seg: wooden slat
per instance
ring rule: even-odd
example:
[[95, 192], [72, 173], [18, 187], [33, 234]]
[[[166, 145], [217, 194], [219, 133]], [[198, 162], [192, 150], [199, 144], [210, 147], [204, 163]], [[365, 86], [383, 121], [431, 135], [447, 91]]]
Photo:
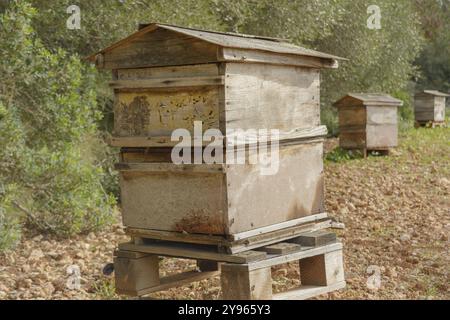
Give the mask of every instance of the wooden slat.
[[327, 217], [327, 212], [322, 212], [324, 213], [315, 214], [305, 217], [294, 219], [287, 221], [271, 225], [264, 227], [258, 228], [243, 232], [230, 235], [230, 239], [233, 241], [237, 241], [254, 236], [264, 234], [273, 231], [282, 229], [296, 226], [310, 222], [318, 221]]
[[[159, 136], [141, 137], [137, 136], [127, 137], [120, 137], [114, 136], [116, 137], [111, 137], [107, 139], [107, 143], [111, 146], [116, 147], [165, 147], [184, 146], [178, 141], [172, 141], [170, 136]], [[206, 146], [212, 142], [202, 141], [202, 146]]]
[[311, 246], [313, 247], [325, 245], [334, 242], [336, 242], [336, 234], [331, 232], [329, 232], [322, 230], [317, 230], [319, 231], [315, 231], [303, 234], [298, 237], [294, 238], [288, 241], [290, 242], [298, 244], [302, 246]]
[[171, 172], [194, 173], [224, 173], [226, 169], [224, 164], [203, 164], [199, 165], [195, 164], [185, 164], [163, 163], [115, 163], [115, 169], [119, 171], [133, 171], [137, 172], [160, 173]]
[[311, 298], [326, 293], [344, 288], [347, 282], [343, 281], [327, 286], [301, 286], [298, 288], [292, 289], [285, 292], [278, 293], [273, 295], [273, 300], [301, 300]]
[[182, 273], [161, 278], [159, 285], [146, 288], [136, 291], [126, 291], [118, 289], [116, 293], [132, 296], [141, 296], [149, 294], [153, 292], [161, 291], [170, 289], [170, 288], [182, 286], [190, 283], [207, 279], [214, 277], [221, 273], [218, 271], [211, 271], [199, 272], [194, 270]]
[[168, 256], [184, 258], [208, 260], [235, 263], [247, 263], [260, 260], [266, 257], [266, 252], [248, 251], [232, 255], [215, 252], [214, 250], [202, 249], [191, 245], [183, 244], [173, 244], [171, 245], [154, 243], [150, 244], [143, 244], [139, 245], [131, 243], [123, 243], [119, 245], [119, 249], [124, 250], [135, 251], [160, 255], [163, 256]]
[[331, 219], [325, 219], [325, 220], [307, 224], [296, 226], [274, 231], [256, 236], [237, 241], [231, 244], [228, 248], [228, 253], [237, 253], [242, 252], [246, 250], [254, 249], [265, 245], [269, 245], [275, 243], [297, 237], [301, 233], [324, 229], [330, 227], [331, 223]]
[[252, 50], [236, 48], [228, 48], [219, 48], [219, 60], [222, 61], [243, 62], [260, 63], [275, 64], [306, 67], [317, 68], [338, 68], [338, 61], [333, 59], [326, 59], [318, 57], [304, 56], [289, 54], [280, 54], [271, 52], [267, 52], [259, 50]]
[[[266, 258], [261, 260], [252, 262], [239, 264], [238, 266], [233, 266], [234, 268], [238, 267], [249, 271], [273, 266], [310, 257], [335, 251], [342, 250], [342, 243], [335, 243], [318, 247], [301, 247], [300, 251], [285, 255], [270, 255]], [[228, 268], [228, 264], [224, 263], [221, 267], [223, 269]]]
[[122, 80], [112, 81], [109, 83], [112, 88], [117, 89], [137, 89], [158, 88], [181, 87], [208, 86], [215, 86], [224, 84], [224, 76], [205, 76], [203, 77], [187, 77], [171, 78], [151, 79], [129, 80]]
[[287, 254], [292, 253], [298, 251], [300, 251], [301, 247], [299, 244], [293, 243], [282, 242], [271, 245], [262, 247], [257, 249], [257, 251], [263, 251], [267, 253], [268, 254]]

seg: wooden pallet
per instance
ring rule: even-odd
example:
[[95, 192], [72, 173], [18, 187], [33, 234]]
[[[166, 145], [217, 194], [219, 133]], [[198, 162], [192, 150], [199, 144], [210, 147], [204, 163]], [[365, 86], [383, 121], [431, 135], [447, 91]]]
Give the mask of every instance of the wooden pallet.
[[250, 250], [282, 241], [285, 241], [294, 238], [303, 233], [325, 229], [331, 227], [331, 219], [327, 218], [327, 212], [314, 215], [283, 223], [236, 234], [227, 237], [215, 235], [195, 234], [133, 228], [127, 228], [126, 233], [132, 237], [138, 239], [143, 239], [148, 243], [155, 240], [164, 241], [175, 243], [186, 243], [194, 245], [196, 248], [203, 246], [221, 253], [233, 254]]
[[[121, 244], [115, 253], [114, 264], [117, 293], [133, 296], [140, 296], [220, 275], [224, 299], [304, 299], [345, 287], [342, 258], [342, 244], [337, 242], [334, 234], [323, 231], [306, 232], [286, 242], [278, 243], [235, 254], [218, 253], [203, 247], [197, 248], [191, 244], [190, 248], [185, 244], [181, 247], [172, 243], [149, 244], [143, 243], [139, 244], [131, 243]], [[271, 267], [294, 261], [299, 261], [301, 286], [293, 290], [276, 294], [272, 293]], [[159, 273], [159, 256], [167, 256], [187, 258], [197, 260], [198, 269], [171, 276], [160, 278]]]

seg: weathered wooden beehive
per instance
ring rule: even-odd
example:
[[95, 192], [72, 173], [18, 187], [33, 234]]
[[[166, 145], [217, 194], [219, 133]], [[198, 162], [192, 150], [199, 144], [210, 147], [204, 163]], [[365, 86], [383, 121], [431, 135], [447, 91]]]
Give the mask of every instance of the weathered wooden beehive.
[[393, 147], [397, 146], [398, 127], [397, 118], [397, 107], [402, 106], [402, 101], [385, 94], [380, 94], [350, 93], [333, 104], [338, 108], [339, 124], [339, 136], [340, 146], [345, 149], [361, 149], [366, 156], [368, 151], [386, 151]]
[[432, 90], [425, 90], [422, 92], [420, 92], [415, 95], [414, 103], [414, 107], [416, 124], [420, 126], [429, 123], [433, 126], [437, 125], [441, 125], [445, 123], [445, 119], [446, 97], [450, 96], [450, 95], [438, 91]]
[[[115, 93], [113, 146], [121, 147], [120, 180], [123, 221], [128, 233], [151, 238], [209, 244], [211, 239], [225, 239], [235, 241], [324, 218], [322, 142], [327, 129], [320, 125], [320, 68], [337, 68], [337, 57], [291, 45], [279, 39], [204, 31], [159, 24], [143, 25], [140, 31], [90, 57], [100, 69], [113, 69], [113, 79], [111, 85]], [[275, 175], [260, 175], [261, 164], [174, 164], [171, 160], [171, 148], [177, 143], [170, 140], [174, 129], [183, 128], [193, 133], [194, 121], [203, 121], [203, 131], [214, 128], [226, 135], [233, 129], [278, 129], [280, 133], [279, 170]], [[250, 144], [243, 143], [242, 148], [253, 148]]]

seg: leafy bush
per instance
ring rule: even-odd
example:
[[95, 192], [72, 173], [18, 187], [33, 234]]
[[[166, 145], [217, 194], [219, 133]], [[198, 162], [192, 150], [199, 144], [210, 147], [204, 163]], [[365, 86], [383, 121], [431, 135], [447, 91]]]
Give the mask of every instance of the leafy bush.
[[[114, 202], [114, 197], [105, 192], [102, 184], [106, 176], [99, 159], [94, 154], [86, 151], [104, 148], [104, 143], [98, 138], [97, 123], [102, 115], [97, 109], [95, 89], [96, 78], [94, 69], [83, 65], [78, 57], [69, 55], [62, 50], [52, 53], [44, 47], [31, 26], [31, 21], [36, 12], [26, 1], [16, 2], [15, 0], [0, 18], [0, 56], [0, 77], [5, 80], [0, 87], [0, 102], [2, 117], [0, 118], [1, 182], [5, 185], [14, 184], [20, 192], [20, 196], [7, 201], [17, 210], [21, 212], [25, 222], [39, 230], [64, 235], [96, 230], [111, 221]], [[2, 204], [3, 216], [10, 216]], [[6, 217], [3, 221], [10, 223], [14, 220]]]
[[403, 101], [403, 105], [399, 108], [398, 112], [399, 128], [400, 131], [404, 131], [408, 129], [413, 127], [414, 123], [414, 115], [413, 102], [412, 97], [410, 92], [404, 91], [398, 91], [393, 93], [394, 97]]
[[339, 126], [337, 114], [337, 110], [333, 107], [327, 106], [329, 107], [322, 107], [321, 110], [321, 124], [327, 126], [329, 136], [337, 136], [339, 131]]

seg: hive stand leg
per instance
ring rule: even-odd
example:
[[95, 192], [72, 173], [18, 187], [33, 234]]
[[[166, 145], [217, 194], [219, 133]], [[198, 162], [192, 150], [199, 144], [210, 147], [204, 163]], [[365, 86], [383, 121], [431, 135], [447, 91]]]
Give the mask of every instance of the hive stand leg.
[[215, 271], [219, 270], [219, 266], [218, 262], [214, 261], [206, 260], [197, 260], [197, 267], [200, 271], [204, 272], [205, 271]]
[[121, 256], [114, 257], [115, 283], [117, 293], [121, 294], [125, 294], [133, 296], [139, 295], [140, 290], [159, 285], [160, 284], [159, 269], [159, 259], [157, 255], [138, 255], [134, 258]]
[[344, 281], [343, 261], [342, 250], [340, 250], [299, 260], [301, 283], [303, 285], [327, 286]]
[[249, 270], [238, 265], [234, 266], [230, 264], [224, 264], [221, 269], [221, 280], [223, 299], [228, 300], [265, 300], [272, 299], [272, 286], [271, 269], [270, 267], [249, 271]]

